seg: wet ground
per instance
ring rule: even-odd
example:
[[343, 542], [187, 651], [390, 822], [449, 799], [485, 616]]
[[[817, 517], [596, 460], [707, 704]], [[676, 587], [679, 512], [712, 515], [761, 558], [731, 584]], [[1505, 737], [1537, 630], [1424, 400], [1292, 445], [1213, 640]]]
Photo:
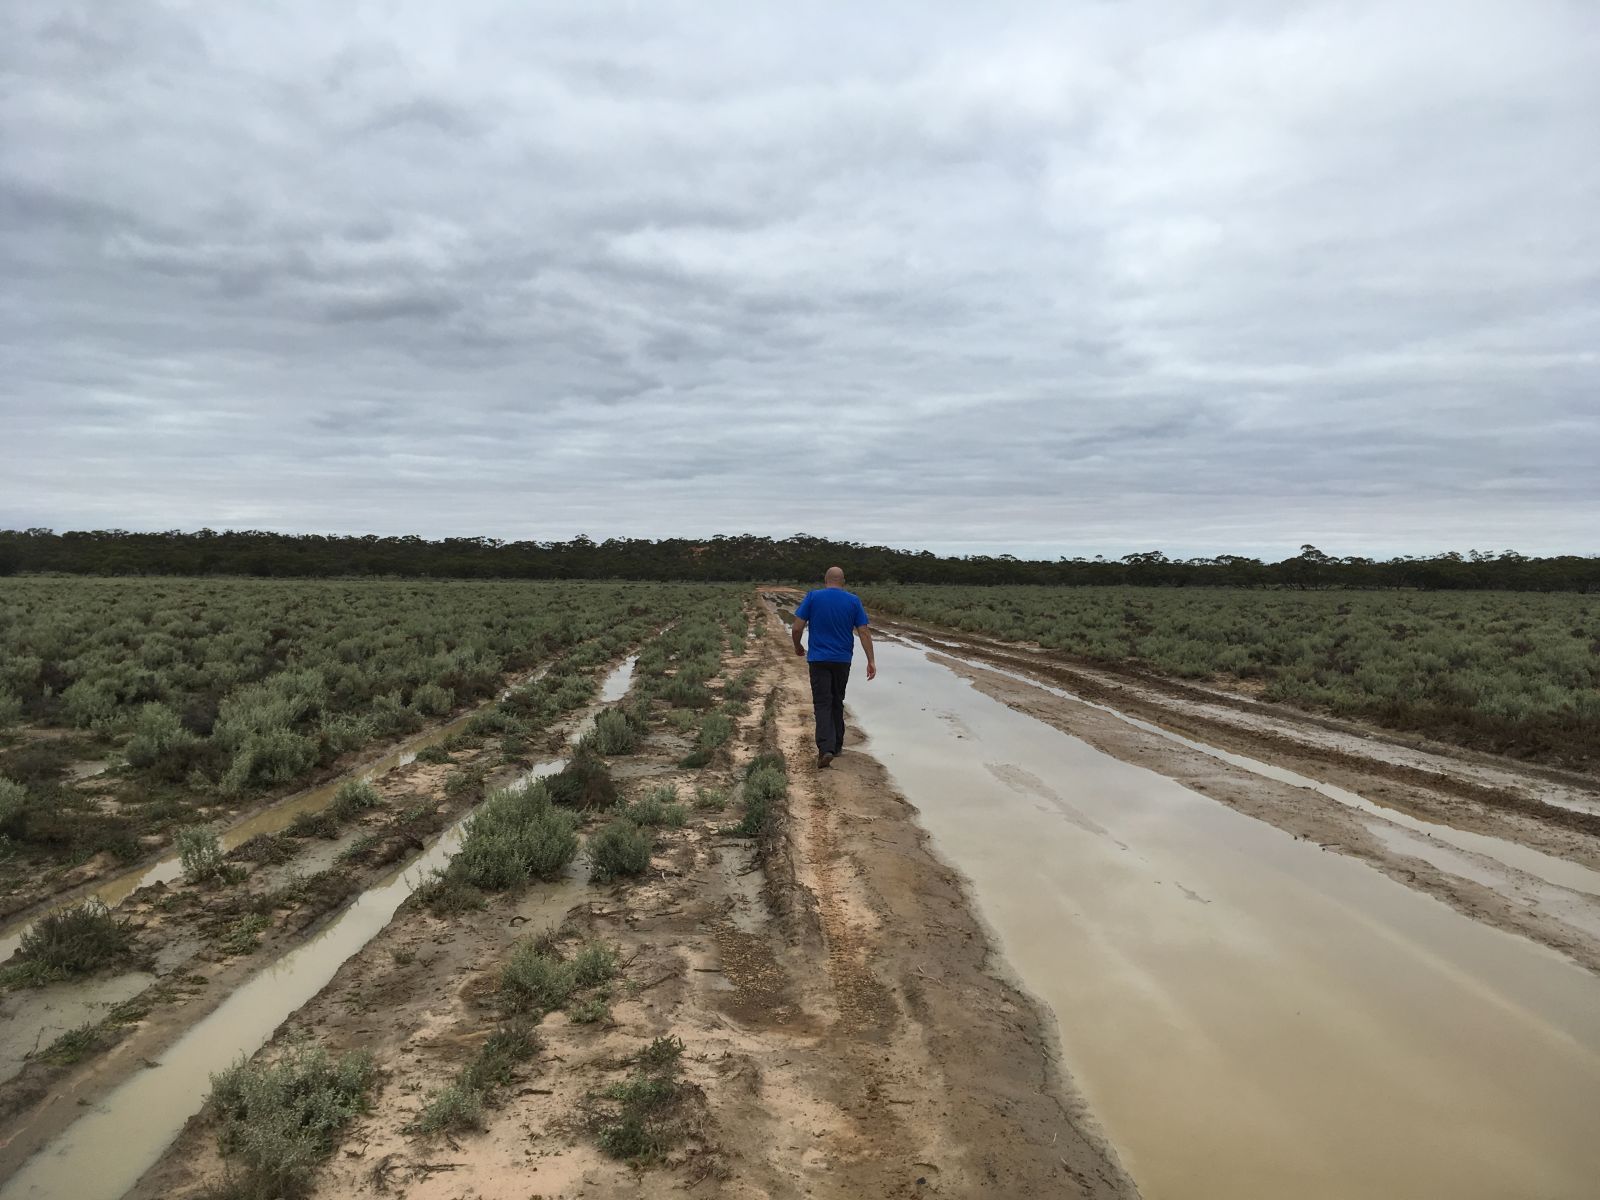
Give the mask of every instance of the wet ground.
[[[918, 809], [940, 852], [970, 878], [975, 899], [1023, 983], [1056, 1011], [1066, 1066], [1142, 1191], [1154, 1200], [1298, 1196], [1590, 1197], [1600, 1170], [1592, 1115], [1600, 1094], [1600, 980], [1549, 949], [1469, 918], [1353, 859], [1254, 819], [1157, 773], [1114, 758], [991, 697], [916, 647], [891, 643], [880, 648], [880, 680], [852, 684], [851, 704], [875, 754]], [[1530, 862], [1581, 888], [1593, 875], [1575, 864]]]

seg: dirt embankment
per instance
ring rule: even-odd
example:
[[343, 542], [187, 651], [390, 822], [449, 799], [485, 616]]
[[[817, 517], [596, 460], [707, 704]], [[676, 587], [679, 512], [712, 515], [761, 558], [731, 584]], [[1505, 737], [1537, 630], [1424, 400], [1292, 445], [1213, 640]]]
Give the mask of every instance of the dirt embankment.
[[[759, 697], [775, 692], [776, 740], [789, 761], [789, 792], [772, 833], [757, 841], [729, 836], [727, 815], [697, 809], [683, 829], [662, 829], [648, 876], [613, 888], [539, 889], [459, 917], [436, 918], [413, 902], [280, 1029], [273, 1045], [307, 1032], [334, 1050], [366, 1049], [381, 1073], [371, 1112], [351, 1127], [321, 1176], [316, 1195], [503, 1198], [690, 1194], [741, 1197], [1045, 1196], [1130, 1197], [1137, 1193], [1095, 1132], [1056, 1065], [1048, 1015], [1007, 981], [957, 876], [934, 856], [911, 808], [857, 740], [829, 772], [814, 771], [804, 666], [783, 652], [776, 621], [750, 652]], [[411, 1131], [428, 1094], [446, 1084], [496, 1024], [494, 991], [517, 939], [557, 924], [563, 945], [596, 938], [617, 949], [624, 969], [604, 1020], [578, 1025], [559, 1012], [541, 1022], [542, 1049], [485, 1114], [486, 1129], [452, 1138]], [[584, 1120], [591, 1099], [625, 1077], [630, 1060], [659, 1036], [681, 1039], [685, 1088], [679, 1143], [651, 1167], [634, 1166], [604, 1156]], [[671, 783], [687, 796], [698, 786], [730, 784], [761, 746], [760, 713], [744, 717], [729, 760], [695, 772], [675, 766], [686, 745], [667, 730], [652, 734], [642, 753], [613, 762], [629, 797]], [[212, 1128], [198, 1117], [132, 1194], [140, 1198], [191, 1196], [221, 1175]]]

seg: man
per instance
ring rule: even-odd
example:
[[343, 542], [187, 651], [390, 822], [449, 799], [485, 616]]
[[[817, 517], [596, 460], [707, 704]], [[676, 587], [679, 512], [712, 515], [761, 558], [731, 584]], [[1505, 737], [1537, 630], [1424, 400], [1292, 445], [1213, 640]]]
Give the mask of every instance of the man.
[[[845, 730], [844, 697], [853, 655], [853, 634], [859, 636], [867, 661], [867, 680], [876, 678], [874, 650], [868, 626], [868, 616], [858, 597], [844, 589], [844, 571], [836, 566], [827, 569], [824, 588], [810, 591], [795, 610], [792, 631], [795, 653], [807, 657], [815, 715], [818, 768], [826, 768], [842, 750]], [[809, 652], [802, 644], [802, 636], [808, 625], [812, 630]]]

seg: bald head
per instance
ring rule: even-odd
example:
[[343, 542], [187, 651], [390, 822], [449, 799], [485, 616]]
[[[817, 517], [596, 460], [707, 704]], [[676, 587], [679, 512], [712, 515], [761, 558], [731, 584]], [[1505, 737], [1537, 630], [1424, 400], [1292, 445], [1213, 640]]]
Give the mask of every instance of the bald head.
[[841, 567], [834, 566], [827, 569], [825, 576], [825, 585], [832, 587], [840, 587], [844, 584], [845, 576]]

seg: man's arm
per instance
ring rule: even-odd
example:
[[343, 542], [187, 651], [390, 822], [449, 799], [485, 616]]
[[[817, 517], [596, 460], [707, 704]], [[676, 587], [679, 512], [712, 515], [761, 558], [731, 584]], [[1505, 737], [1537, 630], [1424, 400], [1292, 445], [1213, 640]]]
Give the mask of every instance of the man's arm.
[[796, 655], [803, 656], [805, 651], [802, 641], [802, 634], [808, 623], [805, 619], [795, 617], [792, 622], [791, 627], [793, 645]]
[[863, 647], [868, 665], [867, 678], [870, 682], [876, 675], [875, 656], [870, 629], [867, 625], [857, 626], [856, 630]]

